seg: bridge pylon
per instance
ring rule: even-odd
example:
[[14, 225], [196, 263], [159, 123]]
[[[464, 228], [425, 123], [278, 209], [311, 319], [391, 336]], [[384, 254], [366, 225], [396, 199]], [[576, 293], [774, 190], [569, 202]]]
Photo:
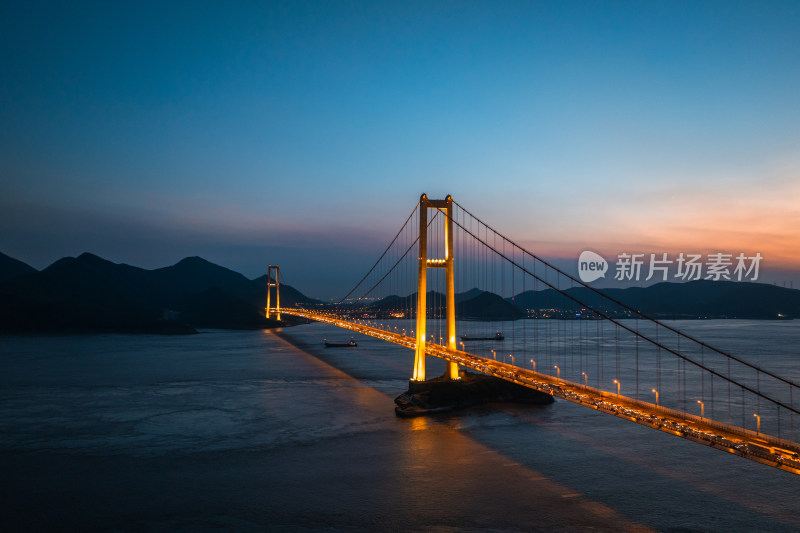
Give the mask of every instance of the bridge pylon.
[[[281, 320], [280, 313], [279, 282], [279, 265], [268, 265], [267, 286], [267, 295], [266, 318], [269, 319], [271, 314], [271, 288], [275, 287], [276, 304], [275, 311], [276, 318], [279, 322]], [[275, 273], [274, 280], [274, 283], [272, 275], [273, 269]]]
[[[427, 268], [444, 268], [446, 280], [446, 314], [447, 348], [455, 350], [456, 345], [454, 275], [453, 218], [453, 200], [449, 194], [444, 200], [429, 200], [426, 194], [422, 194], [420, 199], [419, 214], [419, 266], [417, 300], [416, 331], [416, 345], [413, 381], [425, 381], [426, 335], [426, 324]], [[427, 253], [428, 209], [435, 209], [443, 211], [446, 216], [445, 228], [445, 258], [429, 259]], [[459, 379], [458, 363], [448, 362], [448, 369], [445, 375], [452, 379]]]

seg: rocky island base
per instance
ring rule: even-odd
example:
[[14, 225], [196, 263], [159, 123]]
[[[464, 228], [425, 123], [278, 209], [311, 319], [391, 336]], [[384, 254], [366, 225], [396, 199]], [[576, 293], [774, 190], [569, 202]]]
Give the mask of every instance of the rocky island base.
[[555, 401], [551, 395], [491, 376], [463, 371], [460, 371], [460, 380], [451, 380], [445, 377], [441, 377], [426, 381], [410, 381], [408, 390], [395, 399], [395, 412], [398, 417], [407, 418], [448, 411], [494, 402], [509, 402], [541, 405], [550, 404]]

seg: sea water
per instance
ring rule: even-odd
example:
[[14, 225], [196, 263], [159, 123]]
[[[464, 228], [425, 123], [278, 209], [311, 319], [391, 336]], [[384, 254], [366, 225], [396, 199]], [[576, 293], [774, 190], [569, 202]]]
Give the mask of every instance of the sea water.
[[[357, 348], [323, 348], [323, 339], [348, 340], [352, 334], [320, 323], [270, 331], [206, 331], [194, 336], [104, 335], [0, 338], [0, 451], [2, 530], [238, 531], [295, 530], [431, 531], [641, 530], [680, 531], [800, 531], [800, 477], [564, 401], [547, 406], [491, 405], [439, 416], [405, 420], [394, 416], [393, 399], [406, 389], [413, 362], [413, 351], [356, 334]], [[797, 382], [800, 375], [800, 321], [677, 321], [670, 324]], [[544, 322], [540, 320], [502, 324], [507, 338]], [[444, 372], [442, 361], [428, 359], [428, 375]]]

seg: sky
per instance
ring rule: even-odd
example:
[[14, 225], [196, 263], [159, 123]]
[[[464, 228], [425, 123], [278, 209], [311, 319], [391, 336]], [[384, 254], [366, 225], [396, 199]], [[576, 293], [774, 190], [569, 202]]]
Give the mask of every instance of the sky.
[[611, 258], [620, 253], [761, 253], [762, 281], [800, 284], [800, 3], [795, 1], [413, 2], [371, 2], [7, 2], [0, 4], [0, 251], [42, 269], [59, 258], [89, 251], [112, 261], [156, 269], [196, 255], [254, 278], [266, 273], [267, 264], [280, 264], [282, 279], [316, 298], [341, 297], [362, 277], [400, 227], [424, 191], [432, 199], [448, 195], [500, 231], [540, 255], [572, 263], [586, 249]]

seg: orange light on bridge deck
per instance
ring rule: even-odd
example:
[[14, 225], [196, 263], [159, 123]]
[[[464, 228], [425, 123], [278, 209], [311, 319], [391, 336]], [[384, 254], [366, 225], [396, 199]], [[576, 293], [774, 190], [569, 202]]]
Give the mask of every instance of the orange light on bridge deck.
[[490, 350], [493, 356], [493, 359], [496, 360], [496, 354], [495, 350], [491, 349], [493, 350]]
[[616, 379], [613, 380], [617, 387], [617, 393], [618, 397], [620, 395], [621, 383]]
[[760, 434], [760, 416], [757, 414], [752, 415], [757, 418], [757, 435]]
[[557, 378], [560, 379], [560, 368], [556, 365], [554, 365], [554, 367], [557, 371]]
[[652, 392], [655, 393], [655, 403], [658, 408], [659, 402], [659, 394], [657, 390], [656, 389], [652, 389]]
[[584, 372], [581, 373], [584, 378], [585, 382], [585, 386], [588, 387], [588, 377], [586, 373]]
[[697, 400], [697, 403], [700, 404], [701, 408], [701, 421], [704, 417], [704, 402]]
[[536, 370], [536, 362], [532, 359], [530, 359], [530, 361], [532, 364], [532, 368], [535, 373]]
[[512, 365], [515, 364], [515, 359], [513, 355], [511, 354], [509, 354], [509, 356], [511, 359]]

